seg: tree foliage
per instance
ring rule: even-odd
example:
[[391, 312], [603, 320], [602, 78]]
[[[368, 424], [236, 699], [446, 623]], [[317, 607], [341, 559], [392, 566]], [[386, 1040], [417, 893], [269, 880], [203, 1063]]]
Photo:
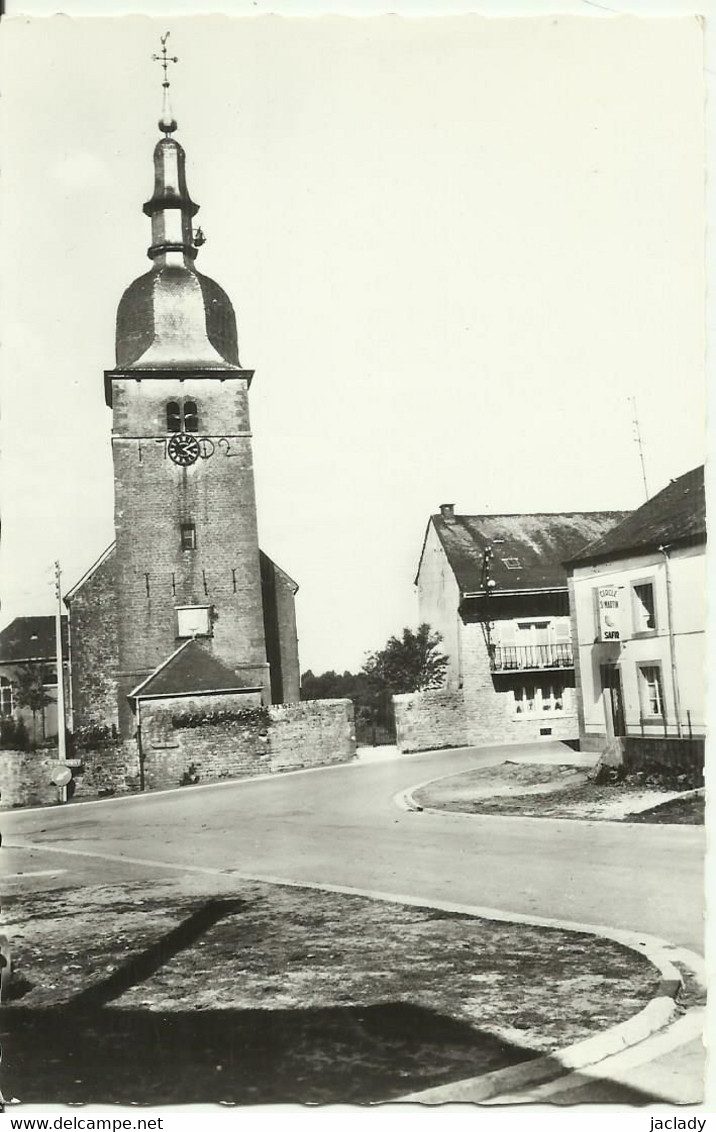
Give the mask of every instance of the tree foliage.
[[13, 679], [15, 701], [19, 707], [26, 707], [31, 711], [33, 719], [33, 746], [37, 745], [37, 716], [42, 712], [43, 728], [44, 734], [44, 709], [55, 700], [49, 695], [45, 686], [47, 675], [47, 670], [45, 666], [37, 662], [27, 662], [16, 670]]
[[394, 742], [395, 728], [392, 704], [392, 695], [399, 692], [424, 690], [442, 685], [448, 659], [439, 652], [440, 634], [432, 631], [428, 625], [421, 625], [415, 632], [405, 628], [401, 638], [391, 637], [384, 649], [370, 655], [359, 673], [329, 671], [315, 675], [310, 669], [303, 673], [301, 681], [301, 696], [302, 700], [347, 698], [353, 701], [355, 709], [356, 733], [358, 744]]
[[422, 623], [416, 631], [405, 627], [401, 637], [392, 636], [383, 649], [370, 655], [362, 670], [372, 685], [392, 694], [429, 690], [443, 686], [448, 658], [438, 650], [443, 637], [426, 623]]

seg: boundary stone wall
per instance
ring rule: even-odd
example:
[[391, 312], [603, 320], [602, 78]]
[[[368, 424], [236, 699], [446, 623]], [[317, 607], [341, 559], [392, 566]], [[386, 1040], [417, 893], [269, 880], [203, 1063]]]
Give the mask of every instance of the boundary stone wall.
[[491, 744], [529, 743], [544, 741], [574, 741], [579, 737], [576, 707], [560, 715], [552, 714], [541, 716], [535, 713], [517, 719], [513, 718], [511, 695], [497, 693], [491, 686], [483, 690], [453, 691], [439, 690], [393, 696], [396, 726], [396, 742], [400, 751], [406, 752], [464, 746], [475, 746]]
[[[274, 705], [267, 709], [268, 721], [255, 723], [236, 720], [190, 727], [173, 728], [171, 721], [173, 715], [179, 714], [172, 702], [158, 701], [142, 708], [143, 751], [145, 786], [150, 789], [178, 786], [186, 776], [195, 775], [198, 781], [213, 781], [347, 762], [355, 756], [355, 738], [352, 701], [346, 700], [317, 700], [292, 704]], [[182, 711], [192, 710], [183, 699]]]
[[5, 809], [21, 805], [37, 805], [58, 802], [58, 789], [51, 781], [51, 775], [58, 763], [55, 751], [42, 749], [36, 751], [0, 750], [0, 806]]
[[[176, 787], [190, 780], [205, 782], [349, 762], [355, 755], [354, 707], [350, 700], [321, 700], [273, 706], [267, 710], [267, 722], [238, 720], [174, 728], [171, 717], [193, 710], [208, 711], [206, 699], [191, 701], [183, 698], [179, 701], [157, 701], [142, 712], [144, 783], [146, 790]], [[69, 797], [75, 800], [140, 792], [141, 779], [139, 753], [135, 740], [125, 740], [119, 743], [76, 752], [82, 766], [74, 768]], [[0, 808], [58, 803], [58, 789], [50, 780], [58, 762], [55, 750], [21, 751], [4, 750], [0, 752]]]
[[[81, 766], [73, 769], [73, 779], [68, 791], [70, 799], [93, 798], [139, 791], [139, 765], [136, 744], [130, 740], [119, 744], [109, 744], [98, 749], [78, 751], [76, 758], [81, 761]], [[60, 800], [58, 789], [51, 781], [51, 776], [58, 764], [56, 750], [40, 749], [33, 751], [0, 750], [0, 809], [56, 803]]]

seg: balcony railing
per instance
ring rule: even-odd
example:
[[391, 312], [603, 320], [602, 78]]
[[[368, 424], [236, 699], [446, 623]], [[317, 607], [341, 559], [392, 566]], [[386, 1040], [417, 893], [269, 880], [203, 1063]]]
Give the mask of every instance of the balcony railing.
[[571, 643], [549, 643], [530, 645], [497, 645], [493, 647], [491, 658], [491, 669], [498, 672], [553, 669], [573, 667], [573, 652]]

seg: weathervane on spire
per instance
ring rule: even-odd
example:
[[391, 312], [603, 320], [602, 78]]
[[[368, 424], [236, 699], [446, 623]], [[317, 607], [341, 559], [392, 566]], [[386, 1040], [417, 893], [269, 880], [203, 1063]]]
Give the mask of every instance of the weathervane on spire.
[[161, 63], [164, 73], [163, 86], [163, 107], [162, 116], [159, 121], [159, 128], [167, 135], [177, 129], [177, 122], [172, 116], [169, 99], [170, 82], [168, 76], [168, 65], [179, 61], [178, 57], [168, 55], [166, 44], [170, 34], [168, 30], [160, 39], [162, 47], [161, 54], [153, 54], [152, 60]]

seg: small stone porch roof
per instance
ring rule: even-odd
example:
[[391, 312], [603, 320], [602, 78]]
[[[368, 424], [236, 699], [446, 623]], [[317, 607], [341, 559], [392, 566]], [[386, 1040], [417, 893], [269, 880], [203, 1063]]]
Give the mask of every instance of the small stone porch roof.
[[259, 688], [240, 686], [236, 672], [213, 655], [196, 638], [185, 642], [128, 695], [130, 700], [193, 695], [201, 695], [248, 692]]

